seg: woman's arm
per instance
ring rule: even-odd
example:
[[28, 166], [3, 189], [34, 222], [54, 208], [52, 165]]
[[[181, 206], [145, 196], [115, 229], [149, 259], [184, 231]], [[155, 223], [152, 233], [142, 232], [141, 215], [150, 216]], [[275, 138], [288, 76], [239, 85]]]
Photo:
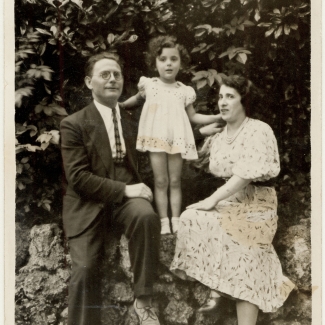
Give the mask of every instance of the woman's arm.
[[220, 114], [216, 115], [206, 115], [197, 113], [194, 108], [192, 104], [191, 104], [186, 107], [186, 111], [190, 121], [193, 123], [198, 124], [208, 124], [216, 122], [220, 122], [222, 121], [221, 116]]
[[121, 108], [128, 109], [132, 109], [137, 106], [143, 103], [144, 99], [141, 95], [142, 94], [138, 93], [137, 94], [129, 98], [125, 101], [123, 103], [119, 103], [119, 105]]
[[225, 184], [219, 188], [210, 196], [204, 200], [193, 204], [187, 207], [187, 209], [191, 209], [206, 210], [204, 211], [210, 210], [215, 207], [218, 203], [220, 201], [225, 199], [239, 191], [248, 185], [252, 180], [250, 179], [244, 179], [236, 175], [233, 175], [226, 184]]

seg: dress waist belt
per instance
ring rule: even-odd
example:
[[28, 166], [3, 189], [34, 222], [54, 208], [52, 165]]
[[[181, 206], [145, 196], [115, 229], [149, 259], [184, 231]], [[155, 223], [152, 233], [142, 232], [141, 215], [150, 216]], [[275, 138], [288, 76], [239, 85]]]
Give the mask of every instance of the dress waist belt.
[[[270, 187], [274, 187], [276, 183], [275, 180], [276, 179], [268, 179], [270, 180], [262, 181], [257, 181], [255, 182], [253, 181], [249, 184], [256, 186]], [[222, 179], [226, 182], [225, 183], [231, 178], [224, 178]]]

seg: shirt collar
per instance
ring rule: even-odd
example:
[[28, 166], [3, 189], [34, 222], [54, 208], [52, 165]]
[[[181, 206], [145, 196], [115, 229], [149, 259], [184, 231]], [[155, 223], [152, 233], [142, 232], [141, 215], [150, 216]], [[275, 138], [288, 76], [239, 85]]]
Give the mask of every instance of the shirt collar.
[[[111, 108], [107, 106], [103, 105], [94, 99], [94, 103], [96, 107], [101, 114], [101, 115], [106, 116], [108, 114], [112, 115], [111, 114]], [[117, 118], [121, 119], [120, 110], [118, 103], [117, 103], [115, 107], [117, 115]]]

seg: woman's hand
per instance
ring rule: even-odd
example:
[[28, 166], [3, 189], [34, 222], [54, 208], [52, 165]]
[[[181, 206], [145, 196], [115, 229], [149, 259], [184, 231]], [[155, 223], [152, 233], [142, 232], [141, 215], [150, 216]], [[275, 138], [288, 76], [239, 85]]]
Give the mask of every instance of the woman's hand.
[[214, 208], [218, 203], [214, 198], [210, 196], [210, 197], [207, 198], [203, 200], [193, 204], [186, 207], [186, 209], [192, 209], [208, 211]]

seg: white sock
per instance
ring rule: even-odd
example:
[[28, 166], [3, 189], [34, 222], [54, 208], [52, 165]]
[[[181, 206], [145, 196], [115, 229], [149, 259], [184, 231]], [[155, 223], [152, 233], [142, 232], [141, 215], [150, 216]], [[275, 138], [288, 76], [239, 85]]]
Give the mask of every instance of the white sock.
[[170, 234], [171, 232], [170, 230], [169, 219], [165, 217], [160, 219], [161, 223], [161, 234]]
[[181, 218], [173, 217], [171, 218], [172, 226], [173, 233], [176, 233], [178, 231], [179, 225], [179, 219]]

